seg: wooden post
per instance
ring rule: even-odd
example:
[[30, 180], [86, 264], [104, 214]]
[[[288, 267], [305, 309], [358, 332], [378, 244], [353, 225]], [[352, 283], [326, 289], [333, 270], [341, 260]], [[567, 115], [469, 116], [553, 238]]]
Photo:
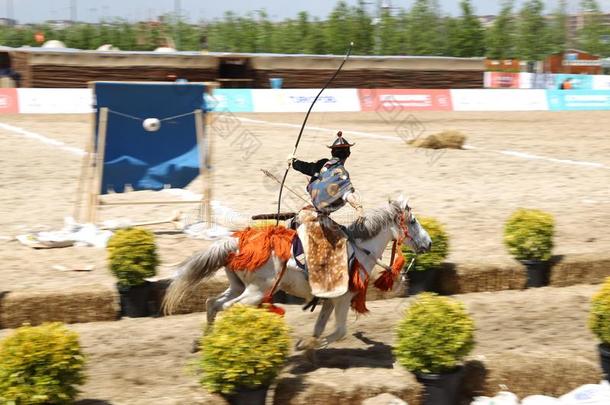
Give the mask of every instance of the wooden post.
[[195, 112], [195, 120], [197, 139], [199, 148], [200, 164], [200, 172], [202, 184], [202, 200], [201, 209], [206, 215], [205, 220], [208, 227], [211, 227], [212, 220], [211, 203], [211, 174], [207, 164], [211, 161], [209, 153], [210, 153], [211, 147], [204, 124], [202, 109], [197, 109]]
[[95, 157], [95, 172], [92, 184], [92, 189], [90, 195], [90, 203], [89, 222], [95, 223], [97, 219], [97, 215], [98, 201], [102, 186], [102, 179], [104, 167], [105, 146], [106, 142], [107, 131], [108, 107], [101, 107], [99, 115], [99, 121], [96, 152]]
[[[77, 222], [81, 222], [81, 205], [83, 197], [83, 193], [89, 195], [91, 187], [92, 153], [93, 155], [94, 150], [96, 131], [96, 112], [94, 111], [91, 118], [91, 132], [85, 147], [85, 155], [83, 156], [81, 168], [81, 173], [77, 187], [74, 212], [73, 217]], [[87, 204], [87, 209], [89, 209], [89, 204]], [[91, 84], [88, 88], [92, 89]], [[86, 191], [84, 189], [86, 185]]]

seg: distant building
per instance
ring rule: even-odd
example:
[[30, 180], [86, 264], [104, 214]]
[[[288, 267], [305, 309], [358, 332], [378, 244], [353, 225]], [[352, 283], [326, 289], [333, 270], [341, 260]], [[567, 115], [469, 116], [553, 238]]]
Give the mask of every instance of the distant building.
[[54, 29], [64, 29], [74, 25], [78, 23], [76, 21], [68, 20], [48, 20], [44, 23]]
[[17, 25], [17, 21], [15, 19], [5, 18], [0, 18], [0, 26], [7, 26], [12, 27]]
[[544, 72], [549, 73], [582, 74], [602, 74], [602, 61], [598, 55], [591, 54], [587, 52], [575, 49], [570, 49], [548, 56], [544, 61]]
[[479, 16], [477, 17], [479, 21], [484, 28], [488, 28], [492, 26], [497, 17], [498, 16], [492, 15], [487, 15], [483, 16]]

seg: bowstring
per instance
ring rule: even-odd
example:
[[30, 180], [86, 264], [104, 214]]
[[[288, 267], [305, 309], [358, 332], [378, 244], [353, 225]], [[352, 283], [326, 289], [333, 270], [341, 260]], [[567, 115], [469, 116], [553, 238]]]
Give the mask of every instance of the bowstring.
[[[300, 129], [298, 137], [294, 147], [292, 155], [295, 155], [303, 133], [305, 127], [310, 114], [316, 102], [322, 93], [330, 84], [337, 76], [346, 62], [350, 55], [353, 47], [353, 42], [351, 42], [347, 52], [342, 62], [331, 78], [329, 79], [317, 94], [310, 106], [307, 112], [304, 120]], [[276, 226], [279, 226], [279, 217], [281, 210], [281, 203], [283, 188], [290, 169], [292, 165], [292, 162], [289, 162], [286, 170], [283, 176], [280, 186], [277, 205], [278, 209], [277, 208]]]

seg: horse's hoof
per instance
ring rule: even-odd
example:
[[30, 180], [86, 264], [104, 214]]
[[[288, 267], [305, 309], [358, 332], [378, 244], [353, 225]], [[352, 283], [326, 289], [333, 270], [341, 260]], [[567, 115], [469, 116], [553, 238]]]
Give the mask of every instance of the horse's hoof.
[[318, 344], [318, 339], [314, 337], [310, 337], [308, 338], [299, 340], [296, 345], [296, 349], [300, 351], [306, 350], [313, 349], [317, 348]]
[[316, 352], [316, 350], [312, 348], [308, 348], [304, 353], [305, 357], [310, 364], [315, 367], [317, 363]]
[[192, 344], [191, 351], [191, 353], [196, 353], [200, 351], [201, 350], [200, 345], [200, 341], [199, 339], [195, 339]]

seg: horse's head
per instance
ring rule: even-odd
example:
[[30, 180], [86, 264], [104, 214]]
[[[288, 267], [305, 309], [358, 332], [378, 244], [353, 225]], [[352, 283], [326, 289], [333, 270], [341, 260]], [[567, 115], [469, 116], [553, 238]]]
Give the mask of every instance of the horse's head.
[[389, 203], [398, 209], [399, 214], [397, 215], [396, 222], [396, 226], [392, 228], [396, 239], [403, 239], [406, 244], [416, 253], [423, 253], [429, 251], [432, 245], [432, 241], [427, 231], [420, 224], [412, 210], [408, 204], [408, 200], [401, 195], [398, 200], [390, 200]]

